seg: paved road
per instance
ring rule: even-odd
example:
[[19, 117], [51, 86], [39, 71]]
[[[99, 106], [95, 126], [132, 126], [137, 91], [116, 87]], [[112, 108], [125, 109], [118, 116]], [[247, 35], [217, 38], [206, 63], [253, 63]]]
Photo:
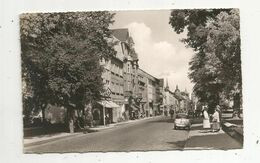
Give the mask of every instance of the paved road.
[[138, 121], [132, 123], [120, 125], [115, 127], [97, 132], [85, 134], [81, 134], [48, 142], [43, 144], [25, 147], [24, 152], [27, 153], [48, 153], [53, 152], [57, 153], [70, 152], [92, 152], [129, 151], [167, 150], [182, 149], [233, 149], [242, 148], [242, 145], [222, 131], [217, 133], [204, 133], [202, 129], [202, 119], [193, 120], [193, 124], [190, 131], [182, 130], [173, 130], [172, 120], [170, 118], [160, 117]]
[[135, 122], [130, 124], [126, 124], [109, 129], [93, 133], [79, 135], [79, 136], [67, 138], [55, 141], [40, 145], [29, 147], [27, 147], [23, 150], [27, 153], [58, 152], [87, 152], [102, 151], [106, 152], [111, 151], [131, 151], [154, 150], [162, 150], [183, 149], [188, 136], [188, 131], [182, 130], [176, 130], [178, 131], [172, 129], [172, 122], [169, 118], [161, 117], [154, 118]]

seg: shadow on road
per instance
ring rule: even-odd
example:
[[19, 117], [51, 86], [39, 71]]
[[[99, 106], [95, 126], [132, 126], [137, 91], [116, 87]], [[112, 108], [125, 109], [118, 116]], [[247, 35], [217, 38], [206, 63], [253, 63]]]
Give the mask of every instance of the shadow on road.
[[192, 124], [202, 124], [203, 123], [203, 119], [201, 118], [192, 118], [191, 120]]
[[190, 130], [202, 130], [204, 128], [201, 126], [192, 126]]
[[174, 121], [174, 119], [165, 118], [165, 119], [156, 120], [150, 121], [148, 122], [151, 123], [173, 123]]

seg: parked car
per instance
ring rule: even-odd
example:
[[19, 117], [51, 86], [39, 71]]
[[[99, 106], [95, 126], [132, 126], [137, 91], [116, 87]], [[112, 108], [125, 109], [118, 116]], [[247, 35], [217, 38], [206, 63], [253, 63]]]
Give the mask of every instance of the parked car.
[[191, 125], [191, 123], [190, 119], [189, 119], [187, 114], [183, 113], [178, 113], [176, 116], [175, 120], [174, 121], [174, 127], [175, 131], [177, 129], [183, 128], [181, 129], [190, 129]]

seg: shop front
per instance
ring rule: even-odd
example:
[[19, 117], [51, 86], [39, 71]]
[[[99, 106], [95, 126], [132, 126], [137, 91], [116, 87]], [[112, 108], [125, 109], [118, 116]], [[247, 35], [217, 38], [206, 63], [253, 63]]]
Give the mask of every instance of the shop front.
[[105, 125], [113, 123], [116, 123], [118, 119], [118, 109], [121, 107], [112, 101], [108, 101], [104, 100], [103, 101], [97, 102], [96, 108], [93, 111], [93, 119], [97, 124], [98, 125]]

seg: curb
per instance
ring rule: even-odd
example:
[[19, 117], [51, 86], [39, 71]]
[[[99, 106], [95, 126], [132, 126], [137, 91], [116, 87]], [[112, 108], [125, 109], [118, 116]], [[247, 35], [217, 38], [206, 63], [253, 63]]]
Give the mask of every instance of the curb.
[[[87, 129], [92, 132], [95, 132], [104, 130], [111, 129], [118, 126], [129, 124], [139, 122], [144, 120], [148, 120], [156, 117], [149, 117], [147, 118], [140, 119], [134, 120], [130, 120], [122, 122], [111, 124], [110, 125], [112, 126], [102, 127], [99, 128], [97, 127]], [[158, 117], [160, 116], [155, 116]]]

